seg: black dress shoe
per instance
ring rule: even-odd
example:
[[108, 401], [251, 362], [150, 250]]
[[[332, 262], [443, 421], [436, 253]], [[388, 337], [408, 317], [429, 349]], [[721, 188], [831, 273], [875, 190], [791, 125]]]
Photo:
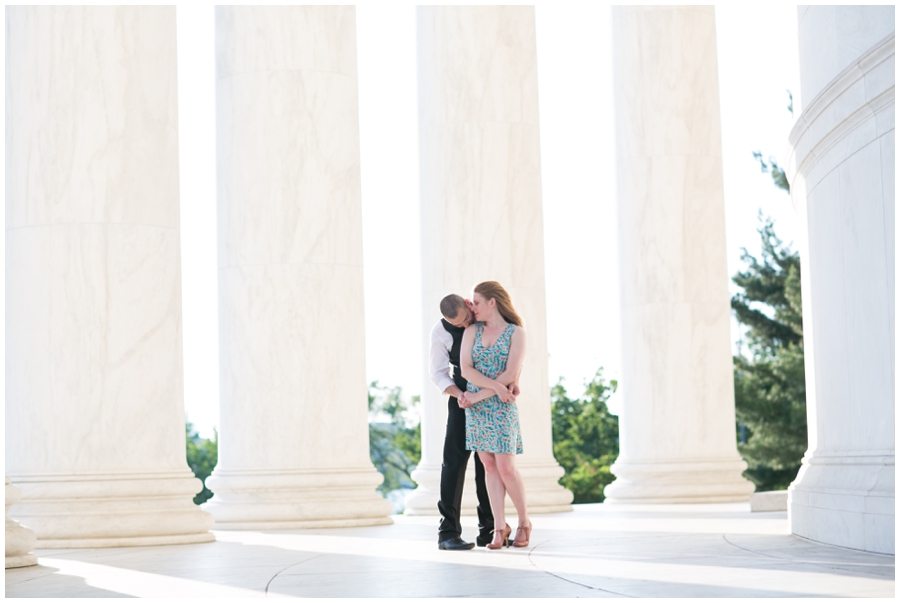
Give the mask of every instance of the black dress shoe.
[[484, 547], [491, 542], [492, 542], [493, 538], [492, 534], [489, 532], [483, 535], [479, 534], [476, 538], [476, 543], [478, 547]]
[[475, 543], [468, 543], [457, 536], [438, 542], [438, 548], [441, 550], [469, 550], [475, 547]]

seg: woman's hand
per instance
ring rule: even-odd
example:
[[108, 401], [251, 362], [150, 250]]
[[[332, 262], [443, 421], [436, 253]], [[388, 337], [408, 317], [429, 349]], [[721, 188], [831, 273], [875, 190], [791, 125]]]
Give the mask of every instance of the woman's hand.
[[509, 391], [512, 398], [508, 403], [516, 403], [516, 400], [520, 393], [520, 390], [516, 382], [509, 385]]
[[481, 389], [477, 392], [465, 392], [459, 402], [460, 408], [472, 408], [477, 403], [484, 401], [494, 395], [493, 390], [485, 388], [486, 389]]
[[491, 387], [502, 402], [507, 402], [507, 403], [515, 401], [515, 396], [512, 395], [507, 387], [500, 383], [495, 381]]

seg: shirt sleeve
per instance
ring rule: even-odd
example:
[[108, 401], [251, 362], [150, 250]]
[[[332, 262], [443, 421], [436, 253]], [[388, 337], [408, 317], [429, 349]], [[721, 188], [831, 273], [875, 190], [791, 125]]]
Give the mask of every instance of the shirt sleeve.
[[[448, 333], [439, 324], [431, 331], [431, 339], [429, 363], [429, 372], [431, 380], [438, 388], [443, 393], [446, 389], [455, 385], [450, 372], [451, 368], [450, 364], [448, 343], [452, 346], [452, 336]], [[443, 333], [447, 337], [440, 337]]]

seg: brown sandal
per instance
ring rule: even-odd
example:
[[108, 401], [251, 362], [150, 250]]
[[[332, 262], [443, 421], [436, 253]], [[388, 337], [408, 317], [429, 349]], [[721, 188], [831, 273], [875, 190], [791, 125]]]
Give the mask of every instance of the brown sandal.
[[[532, 526], [531, 521], [527, 526], [521, 527], [523, 526], [517, 527], [516, 534], [513, 544], [514, 547], [525, 547], [529, 545]], [[520, 532], [524, 533], [524, 538], [520, 540]]]
[[[499, 543], [492, 542], [486, 545], [487, 549], [495, 550], [500, 549], [504, 546], [509, 547], [509, 537], [512, 531], [509, 525], [507, 523], [505, 527], [501, 532], [501, 539]], [[496, 530], [493, 530], [492, 533], [496, 535]]]

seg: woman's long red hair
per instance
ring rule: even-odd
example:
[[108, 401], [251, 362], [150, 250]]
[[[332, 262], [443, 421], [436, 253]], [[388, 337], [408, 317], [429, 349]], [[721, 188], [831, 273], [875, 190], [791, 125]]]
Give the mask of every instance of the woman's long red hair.
[[514, 308], [509, 295], [502, 285], [495, 281], [484, 281], [475, 286], [474, 292], [479, 294], [486, 300], [494, 299], [499, 312], [506, 322], [522, 327], [524, 323]]

